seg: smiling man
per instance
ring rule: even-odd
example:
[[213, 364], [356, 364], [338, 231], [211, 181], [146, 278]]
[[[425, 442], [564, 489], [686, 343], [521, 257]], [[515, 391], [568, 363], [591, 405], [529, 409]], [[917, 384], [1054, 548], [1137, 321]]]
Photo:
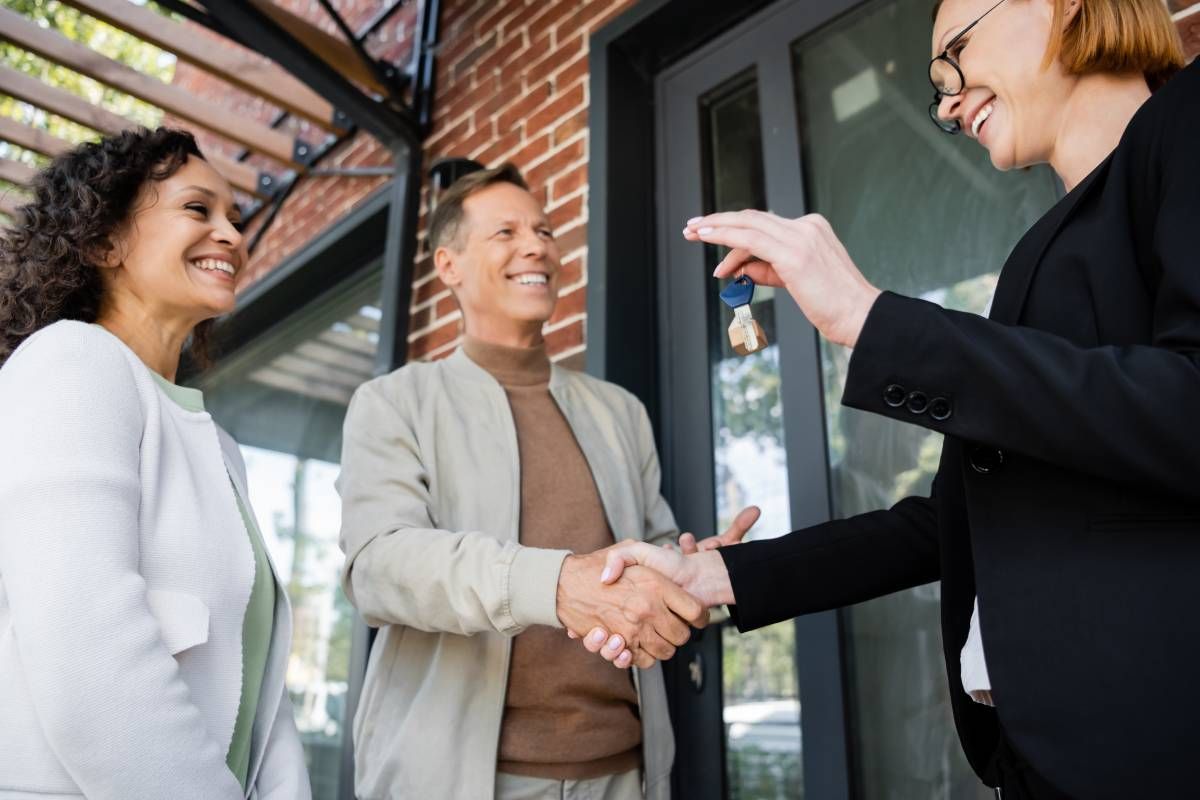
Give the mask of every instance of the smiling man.
[[[674, 748], [661, 673], [653, 659], [670, 657], [703, 617], [696, 600], [644, 567], [622, 585], [602, 586], [603, 549], [617, 537], [663, 543], [677, 535], [672, 513], [660, 495], [659, 465], [647, 413], [636, 397], [614, 385], [550, 364], [541, 331], [555, 309], [561, 274], [559, 253], [547, 216], [515, 167], [507, 164], [465, 176], [446, 191], [429, 222], [429, 245], [438, 275], [455, 294], [464, 316], [463, 347], [441, 362], [411, 364], [359, 388], [347, 415], [341, 477], [345, 591], [369, 623], [382, 629], [373, 649], [355, 727], [357, 796], [376, 798], [589, 798], [617, 800], [667, 797]], [[616, 669], [570, 642], [564, 629], [585, 634], [605, 619], [615, 624], [615, 653], [629, 643], [636, 673]], [[739, 539], [747, 524], [720, 537]]]

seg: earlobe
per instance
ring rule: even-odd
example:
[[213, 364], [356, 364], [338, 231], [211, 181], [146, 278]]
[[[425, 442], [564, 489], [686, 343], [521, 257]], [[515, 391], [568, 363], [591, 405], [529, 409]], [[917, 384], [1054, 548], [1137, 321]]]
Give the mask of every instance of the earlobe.
[[461, 281], [452, 253], [445, 247], [439, 247], [433, 254], [435, 271], [442, 282], [448, 287], [456, 287]]

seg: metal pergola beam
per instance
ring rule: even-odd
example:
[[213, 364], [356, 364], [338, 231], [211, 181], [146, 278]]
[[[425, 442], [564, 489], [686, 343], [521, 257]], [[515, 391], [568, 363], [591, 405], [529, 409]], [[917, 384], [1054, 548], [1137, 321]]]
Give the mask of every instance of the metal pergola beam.
[[61, 0], [68, 5], [175, 55], [181, 60], [194, 65], [251, 94], [259, 95], [270, 102], [331, 132], [336, 130], [333, 123], [334, 109], [327, 100], [277, 66], [241, 51], [212, 46], [186, 27], [153, 11], [125, 0]]
[[[16, 99], [104, 134], [111, 134], [139, 126], [135, 122], [108, 111], [68, 91], [51, 86], [37, 79], [7, 67], [0, 66], [0, 91]], [[257, 171], [249, 165], [214, 153], [205, 158], [239, 190], [265, 198], [271, 195]]]
[[322, 58], [316, 58], [304, 43], [257, 7], [265, 0], [205, 0], [209, 13], [225, 28], [239, 31], [248, 40], [253, 41], [258, 51], [287, 70], [327, 99], [394, 152], [398, 146], [419, 147], [421, 136], [411, 110], [397, 108], [367, 96], [341, 73]]
[[134, 70], [58, 33], [42, 28], [31, 20], [6, 8], [0, 7], [0, 29], [7, 40], [20, 47], [159, 107], [180, 118], [284, 163], [300, 167], [303, 161], [295, 156], [296, 143], [291, 137], [234, 113], [230, 110], [196, 97], [181, 89]]
[[[306, 47], [310, 53], [316, 55], [347, 78], [381, 95], [391, 95], [391, 88], [374, 69], [363, 63], [353, 44], [330, 34], [303, 18], [277, 5], [271, 0], [242, 0], [239, 4], [247, 6], [268, 18], [276, 25]], [[238, 30], [236, 26], [230, 24], [221, 13], [216, 15], [227, 29]], [[205, 0], [205, 4], [213, 14], [215, 4]], [[259, 44], [255, 36], [247, 36], [249, 40]]]

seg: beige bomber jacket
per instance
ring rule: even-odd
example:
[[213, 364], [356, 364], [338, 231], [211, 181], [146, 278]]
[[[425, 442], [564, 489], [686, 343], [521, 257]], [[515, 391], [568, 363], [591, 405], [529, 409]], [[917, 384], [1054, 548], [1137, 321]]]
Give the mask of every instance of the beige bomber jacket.
[[[365, 800], [492, 800], [512, 636], [535, 624], [562, 627], [555, 612], [558, 570], [569, 551], [528, 548], [519, 545], [520, 474], [516, 431], [506, 393], [496, 380], [459, 350], [440, 362], [410, 364], [361, 386], [352, 399], [345, 422], [341, 473], [337, 482], [344, 509], [340, 543], [345, 556], [342, 588], [369, 624], [381, 628], [372, 650], [354, 724], [356, 796]], [[548, 387], [574, 433], [594, 477], [611, 530], [618, 539], [673, 541], [677, 533], [673, 514], [660, 493], [660, 468], [649, 419], [642, 404], [624, 388], [554, 365]], [[667, 800], [674, 745], [660, 666], [635, 672], [643, 730], [644, 783], [648, 800]]]

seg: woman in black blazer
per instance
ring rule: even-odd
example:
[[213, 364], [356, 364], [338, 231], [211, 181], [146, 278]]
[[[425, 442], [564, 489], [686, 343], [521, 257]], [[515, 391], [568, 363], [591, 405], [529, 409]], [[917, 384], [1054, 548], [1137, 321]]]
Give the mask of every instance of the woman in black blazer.
[[[742, 632], [799, 615], [842, 606], [941, 579], [944, 644], [957, 728], [969, 761], [987, 784], [1002, 787], [1004, 798], [1176, 798], [1200, 796], [1190, 760], [1200, 752], [1200, 704], [1192, 689], [1200, 658], [1200, 64], [1165, 80], [1183, 64], [1173, 24], [1159, 0], [944, 0], [933, 27], [934, 121], [979, 140], [1000, 170], [1048, 161], [1070, 191], [1021, 240], [1003, 268], [989, 319], [875, 289], [862, 276], [827, 223], [817, 215], [789, 221], [759, 210], [716, 214], [688, 221], [686, 238], [734, 248], [715, 273], [723, 277], [744, 269], [756, 282], [785, 287], [823, 336], [854, 349], [842, 403], [945, 433], [945, 445], [931, 498], [906, 498], [893, 508], [813, 527], [784, 537], [685, 556], [628, 544], [615, 547], [611, 566], [640, 561], [669, 574], [709, 604], [728, 603]], [[960, 677], [960, 656], [971, 632], [976, 601], [987, 667], [972, 701]]]

